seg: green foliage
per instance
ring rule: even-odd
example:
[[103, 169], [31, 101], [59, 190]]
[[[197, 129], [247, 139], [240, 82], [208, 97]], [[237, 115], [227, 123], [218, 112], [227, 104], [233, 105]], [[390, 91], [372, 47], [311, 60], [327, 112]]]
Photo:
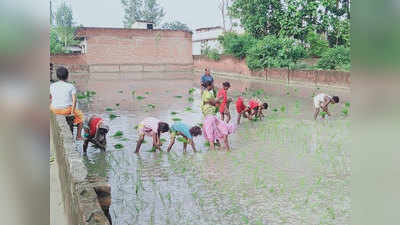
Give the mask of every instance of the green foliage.
[[157, 1], [158, 0], [144, 0], [143, 17], [142, 19], [145, 21], [149, 21], [154, 23], [156, 27], [160, 23], [162, 19], [165, 15], [165, 12], [163, 8]]
[[321, 57], [325, 51], [326, 52], [329, 48], [329, 44], [328, 41], [321, 38], [321, 35], [318, 34], [314, 32], [310, 32], [307, 37], [307, 42], [310, 46], [308, 50], [308, 52], [309, 56], [316, 57]]
[[121, 144], [119, 143], [117, 144], [115, 144], [114, 147], [116, 149], [121, 149], [125, 147]]
[[113, 109], [111, 108], [107, 108], [104, 110], [111, 112], [109, 111], [113, 111]]
[[349, 108], [350, 106], [350, 102], [345, 102], [345, 107]]
[[176, 98], [182, 98], [182, 96], [173, 96]]
[[246, 59], [246, 63], [251, 70], [260, 70], [268, 68], [284, 68], [282, 67], [291, 68], [296, 64], [298, 60], [306, 56], [306, 52], [303, 46], [297, 44], [295, 40], [291, 38], [283, 38], [270, 35], [265, 37], [257, 42], [254, 46], [249, 49], [248, 55]]
[[138, 100], [142, 100], [146, 98], [142, 96], [141, 96], [137, 96], [136, 99]]
[[193, 102], [194, 100], [194, 98], [193, 97], [189, 97], [188, 100], [189, 102]]
[[181, 137], [179, 137], [176, 139], [180, 142], [184, 143], [188, 143], [188, 142], [185, 138]]
[[341, 111], [344, 116], [347, 116], [349, 112], [349, 109], [346, 107], [347, 108], [343, 108], [342, 111]]
[[216, 61], [220, 60], [220, 55], [218, 50], [216, 49], [210, 48], [208, 45], [206, 48], [202, 50], [202, 55], [206, 56], [207, 57]]
[[176, 112], [172, 112], [169, 114], [174, 115], [179, 114]]
[[157, 107], [153, 104], [148, 104], [147, 106], [151, 109], [155, 109]]
[[125, 28], [130, 28], [135, 21], [139, 20], [143, 20], [153, 22], [157, 26], [162, 19], [165, 15], [165, 11], [156, 0], [120, 0], [125, 13], [123, 23]]
[[196, 89], [194, 88], [190, 88], [188, 92], [189, 94], [193, 94], [194, 93]]
[[189, 27], [185, 24], [178, 21], [172, 21], [174, 22], [169, 22], [165, 23], [160, 27], [163, 29], [176, 30], [187, 31], [191, 31]]
[[182, 121], [182, 119], [178, 118], [173, 118], [172, 120], [176, 122], [178, 121]]
[[247, 54], [248, 49], [255, 44], [256, 40], [250, 35], [246, 33], [244, 34], [238, 34], [231, 32], [227, 32], [217, 38], [223, 47], [224, 51], [224, 54], [232, 55], [233, 56], [240, 59], [244, 59]]
[[350, 49], [342, 46], [337, 46], [337, 47], [329, 49], [323, 54], [321, 59], [319, 61], [317, 66], [321, 69], [326, 69], [333, 70], [341, 68], [346, 67], [348, 68], [350, 64]]
[[118, 117], [118, 116], [114, 114], [110, 114], [109, 117], [111, 120], [112, 120]]
[[123, 132], [119, 130], [120, 131], [118, 131], [112, 136], [115, 137], [122, 137], [123, 136]]
[[191, 107], [187, 107], [183, 110], [186, 111], [191, 111], [193, 109]]

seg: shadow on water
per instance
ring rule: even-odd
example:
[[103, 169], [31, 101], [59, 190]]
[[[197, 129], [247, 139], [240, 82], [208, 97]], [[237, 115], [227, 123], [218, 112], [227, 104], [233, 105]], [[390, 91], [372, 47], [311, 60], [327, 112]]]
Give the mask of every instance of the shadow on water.
[[[91, 91], [90, 97], [81, 97], [79, 105], [87, 117], [95, 114], [101, 116], [110, 126], [106, 153], [89, 147], [87, 156], [84, 160], [89, 172], [89, 176], [106, 178], [111, 187], [112, 201], [109, 210], [112, 222], [119, 225], [136, 224], [315, 224], [348, 224], [350, 220], [349, 178], [350, 174], [350, 153], [346, 152], [349, 140], [349, 119], [341, 113], [345, 102], [349, 101], [349, 94], [345, 91], [337, 93], [343, 103], [329, 107], [334, 117], [324, 121], [313, 121], [312, 96], [320, 92], [331, 94], [332, 90], [321, 88], [305, 88], [257, 82], [222, 79], [217, 78], [215, 82], [219, 84], [226, 80], [231, 81], [232, 89], [228, 94], [234, 98], [245, 93], [246, 98], [256, 95], [270, 104], [264, 121], [253, 122], [244, 120], [235, 134], [230, 137], [232, 152], [206, 150], [203, 137], [195, 139], [196, 147], [201, 150], [195, 154], [188, 146], [188, 153], [182, 153], [182, 143], [176, 142], [171, 153], [151, 152], [151, 140], [147, 139], [142, 146], [140, 155], [134, 154], [137, 137], [135, 126], [145, 117], [153, 116], [172, 124], [174, 119], [178, 118], [190, 125], [201, 123], [199, 76], [191, 74], [141, 74], [129, 80], [97, 80], [82, 76], [72, 76], [81, 92]], [[237, 121], [234, 103], [230, 109], [233, 121]], [[168, 145], [169, 133], [161, 136], [166, 140], [163, 149]], [[122, 131], [123, 135], [119, 137], [111, 137], [118, 131]], [[115, 144], [121, 144], [124, 148], [116, 149]]]

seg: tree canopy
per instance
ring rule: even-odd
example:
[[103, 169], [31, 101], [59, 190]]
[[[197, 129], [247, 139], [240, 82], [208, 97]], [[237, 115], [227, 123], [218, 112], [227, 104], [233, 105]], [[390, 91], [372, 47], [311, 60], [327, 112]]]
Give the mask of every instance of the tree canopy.
[[165, 23], [160, 27], [163, 29], [178, 30], [187, 31], [191, 31], [189, 27], [185, 24], [181, 22], [177, 21], [172, 21], [174, 22], [169, 22]]
[[132, 24], [139, 20], [143, 20], [153, 22], [157, 27], [165, 15], [165, 11], [156, 0], [120, 0], [125, 12], [123, 23], [124, 27], [131, 28]]

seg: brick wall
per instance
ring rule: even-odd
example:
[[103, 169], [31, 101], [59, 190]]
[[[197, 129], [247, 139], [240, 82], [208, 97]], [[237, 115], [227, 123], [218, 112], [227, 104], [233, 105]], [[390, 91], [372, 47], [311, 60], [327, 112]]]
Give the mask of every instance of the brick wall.
[[84, 55], [78, 54], [59, 54], [57, 55], [51, 55], [50, 60], [51, 63], [53, 63], [54, 72], [58, 66], [65, 66], [71, 72], [89, 72], [89, 67], [86, 62], [86, 58]]
[[234, 75], [255, 77], [267, 80], [275, 80], [292, 83], [302, 83], [316, 85], [325, 85], [341, 87], [350, 87], [351, 81], [349, 72], [335, 71], [309, 70], [297, 70], [288, 72], [287, 69], [269, 69], [266, 71], [252, 72], [247, 66], [245, 60], [240, 60], [230, 56], [222, 56], [220, 60], [216, 61], [203, 56], [194, 56], [194, 70], [200, 71], [207, 67], [211, 69], [211, 71], [218, 73], [232, 74]]

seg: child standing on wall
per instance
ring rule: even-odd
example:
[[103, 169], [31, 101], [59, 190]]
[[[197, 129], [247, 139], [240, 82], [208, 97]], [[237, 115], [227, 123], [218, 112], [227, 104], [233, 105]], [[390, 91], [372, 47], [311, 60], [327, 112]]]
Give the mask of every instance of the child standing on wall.
[[217, 96], [217, 98], [221, 100], [221, 104], [219, 106], [219, 111], [221, 116], [221, 120], [225, 121], [224, 120], [226, 114], [227, 119], [226, 121], [228, 124], [231, 118], [231, 117], [229, 109], [230, 102], [233, 100], [227, 97], [227, 92], [230, 87], [230, 83], [226, 81], [226, 82], [223, 83], [223, 87], [219, 89]]
[[57, 78], [60, 80], [50, 85], [50, 100], [51, 102], [50, 109], [54, 114], [67, 116], [72, 115], [74, 116], [74, 124], [78, 125], [77, 131], [76, 140], [83, 140], [81, 134], [83, 123], [83, 113], [77, 109], [76, 105], [77, 105], [76, 91], [75, 87], [71, 83], [67, 82], [69, 73], [65, 67], [61, 67], [56, 70]]

